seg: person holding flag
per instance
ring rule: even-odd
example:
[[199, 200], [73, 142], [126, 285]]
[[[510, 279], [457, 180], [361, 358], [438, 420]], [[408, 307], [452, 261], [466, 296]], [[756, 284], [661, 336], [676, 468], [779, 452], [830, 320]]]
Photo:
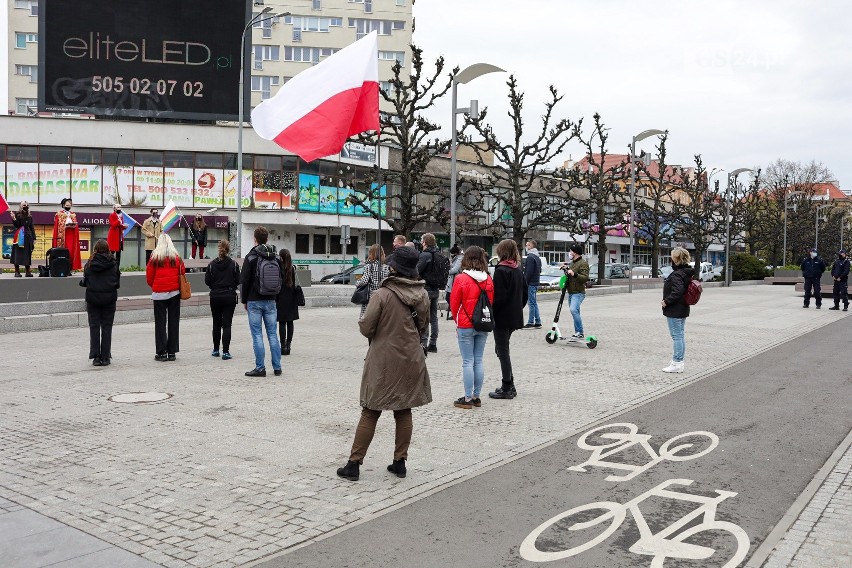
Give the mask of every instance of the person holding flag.
[[68, 249], [70, 258], [71, 270], [78, 271], [82, 269], [82, 265], [79, 242], [79, 227], [77, 221], [76, 214], [71, 211], [73, 203], [71, 198], [63, 198], [60, 203], [61, 207], [60, 211], [55, 214], [53, 230], [52, 248], [63, 247]]
[[[14, 233], [11, 256], [11, 261], [15, 269], [15, 277], [21, 277], [20, 267], [22, 264], [25, 268], [26, 277], [33, 277], [31, 270], [31, 266], [32, 254], [36, 237], [33, 222], [33, 218], [29, 210], [29, 206], [27, 201], [22, 201], [17, 212], [11, 213], [13, 219]], [[0, 194], [0, 211], [4, 210], [3, 205], [7, 211], [8, 206]]]
[[121, 258], [121, 254], [123, 247], [124, 238], [129, 225], [124, 222], [124, 216], [122, 213], [122, 207], [120, 203], [113, 204], [113, 211], [109, 217], [109, 228], [107, 240], [109, 250], [113, 255], [118, 265], [120, 266]]
[[163, 233], [168, 233], [179, 221], [182, 216], [178, 214], [176, 205], [173, 200], [169, 200], [169, 201], [164, 208], [160, 219]]

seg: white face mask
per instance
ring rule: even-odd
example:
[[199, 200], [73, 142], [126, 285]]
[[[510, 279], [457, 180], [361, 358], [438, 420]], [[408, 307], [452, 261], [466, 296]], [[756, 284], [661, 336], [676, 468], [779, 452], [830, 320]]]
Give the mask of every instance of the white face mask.
[[810, 254], [811, 258], [815, 258], [817, 257], [817, 253], [815, 252], [811, 252]]

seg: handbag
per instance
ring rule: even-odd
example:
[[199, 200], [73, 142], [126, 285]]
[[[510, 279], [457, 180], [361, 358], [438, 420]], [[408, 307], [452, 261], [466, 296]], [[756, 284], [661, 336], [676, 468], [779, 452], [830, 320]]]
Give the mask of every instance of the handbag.
[[297, 307], [304, 307], [306, 304], [305, 296], [301, 286], [298, 282], [297, 273], [295, 267], [293, 267], [294, 284], [295, 286], [294, 293], [294, 297]]
[[370, 293], [369, 284], [364, 284], [366, 285], [356, 287], [351, 298], [351, 302], [354, 304], [363, 305], [369, 303]]
[[191, 285], [185, 275], [185, 270], [182, 265], [180, 272], [179, 280], [180, 288], [180, 300], [186, 300], [191, 298]]

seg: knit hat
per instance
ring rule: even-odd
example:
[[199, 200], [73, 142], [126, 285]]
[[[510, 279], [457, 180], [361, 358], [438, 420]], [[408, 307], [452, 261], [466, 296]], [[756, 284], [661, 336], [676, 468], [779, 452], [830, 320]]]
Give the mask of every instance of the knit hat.
[[413, 247], [404, 246], [396, 249], [387, 259], [388, 266], [394, 269], [396, 273], [409, 278], [419, 278], [417, 267], [419, 258], [419, 254]]
[[572, 244], [569, 248], [570, 251], [582, 256], [583, 254], [583, 246], [579, 244], [575, 243], [576, 244]]

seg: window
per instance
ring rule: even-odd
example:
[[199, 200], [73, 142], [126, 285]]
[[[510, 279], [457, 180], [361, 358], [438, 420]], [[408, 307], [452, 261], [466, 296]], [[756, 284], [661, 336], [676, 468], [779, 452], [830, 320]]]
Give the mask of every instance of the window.
[[163, 166], [163, 152], [159, 151], [135, 151], [135, 165], [140, 166]]
[[405, 0], [396, 0], [396, 6], [405, 6]]
[[25, 49], [28, 43], [38, 43], [38, 35], [33, 33], [29, 33], [15, 32], [16, 42], [16, 48], [21, 49]]
[[285, 47], [284, 61], [305, 62], [314, 64], [318, 63], [321, 57], [327, 57], [339, 50], [332, 48], [300, 47]]
[[399, 62], [401, 66], [404, 66], [405, 52], [387, 51], [379, 51], [378, 56], [379, 60], [386, 60], [391, 61], [395, 60]]
[[306, 234], [296, 234], [295, 252], [298, 254], [310, 254], [310, 235]]
[[108, 165], [133, 166], [133, 150], [105, 149], [103, 151], [103, 164]]
[[37, 113], [37, 99], [21, 98], [16, 98], [16, 113], [20, 115], [33, 115]]
[[380, 35], [391, 35], [393, 30], [405, 30], [405, 21], [376, 20], [359, 18], [348, 18], [348, 27], [352, 27], [356, 28], [356, 36], [358, 40], [374, 30]]
[[330, 27], [342, 27], [342, 18], [306, 16], [287, 16], [285, 19], [285, 24], [292, 24], [295, 30], [310, 32], [328, 32]]
[[195, 166], [201, 168], [223, 168], [223, 159], [222, 154], [208, 153], [197, 153], [195, 157]]
[[28, 9], [30, 12], [29, 16], [38, 16], [38, 0], [15, 0], [14, 8], [19, 9]]
[[372, 13], [372, 0], [365, 0], [364, 5], [364, 12], [367, 13]]
[[70, 156], [70, 148], [66, 147], [41, 147], [39, 152], [40, 156], [40, 162], [58, 164], [68, 164]]
[[34, 65], [15, 65], [15, 74], [23, 76], [30, 76], [30, 83], [36, 83], [38, 75], [38, 67]]
[[254, 69], [263, 69], [263, 61], [279, 61], [280, 57], [280, 47], [276, 45], [254, 45], [253, 47], [255, 63], [254, 64]]
[[395, 89], [392, 81], [380, 81], [379, 84], [381, 90], [385, 92], [389, 96], [393, 96], [395, 92]]
[[[257, 21], [253, 24], [253, 28], [262, 28], [262, 38], [271, 38], [273, 25], [279, 22], [279, 17], [270, 17], [268, 18]], [[260, 13], [254, 13], [253, 16], [260, 16]]]
[[359, 254], [358, 243], [358, 236], [350, 236], [350, 242], [346, 248], [346, 253], [355, 255]]
[[251, 90], [255, 92], [261, 92], [261, 97], [263, 101], [271, 97], [271, 87], [279, 85], [279, 78], [276, 76], [252, 76], [251, 80]]
[[193, 168], [194, 156], [192, 152], [165, 151], [164, 166], [172, 168]]
[[30, 162], [38, 162], [37, 153], [37, 147], [33, 146], [7, 146], [7, 161]]
[[330, 240], [329, 246], [330, 250], [329, 251], [331, 255], [339, 255], [343, 254], [343, 250], [342, 246], [340, 242], [340, 235], [331, 235]]
[[312, 0], [312, 10], [322, 10], [322, 4], [321, 0]]
[[72, 151], [72, 164], [101, 164], [101, 149], [79, 148], [74, 148]]
[[326, 245], [326, 234], [313, 234], [313, 254], [327, 254]]

